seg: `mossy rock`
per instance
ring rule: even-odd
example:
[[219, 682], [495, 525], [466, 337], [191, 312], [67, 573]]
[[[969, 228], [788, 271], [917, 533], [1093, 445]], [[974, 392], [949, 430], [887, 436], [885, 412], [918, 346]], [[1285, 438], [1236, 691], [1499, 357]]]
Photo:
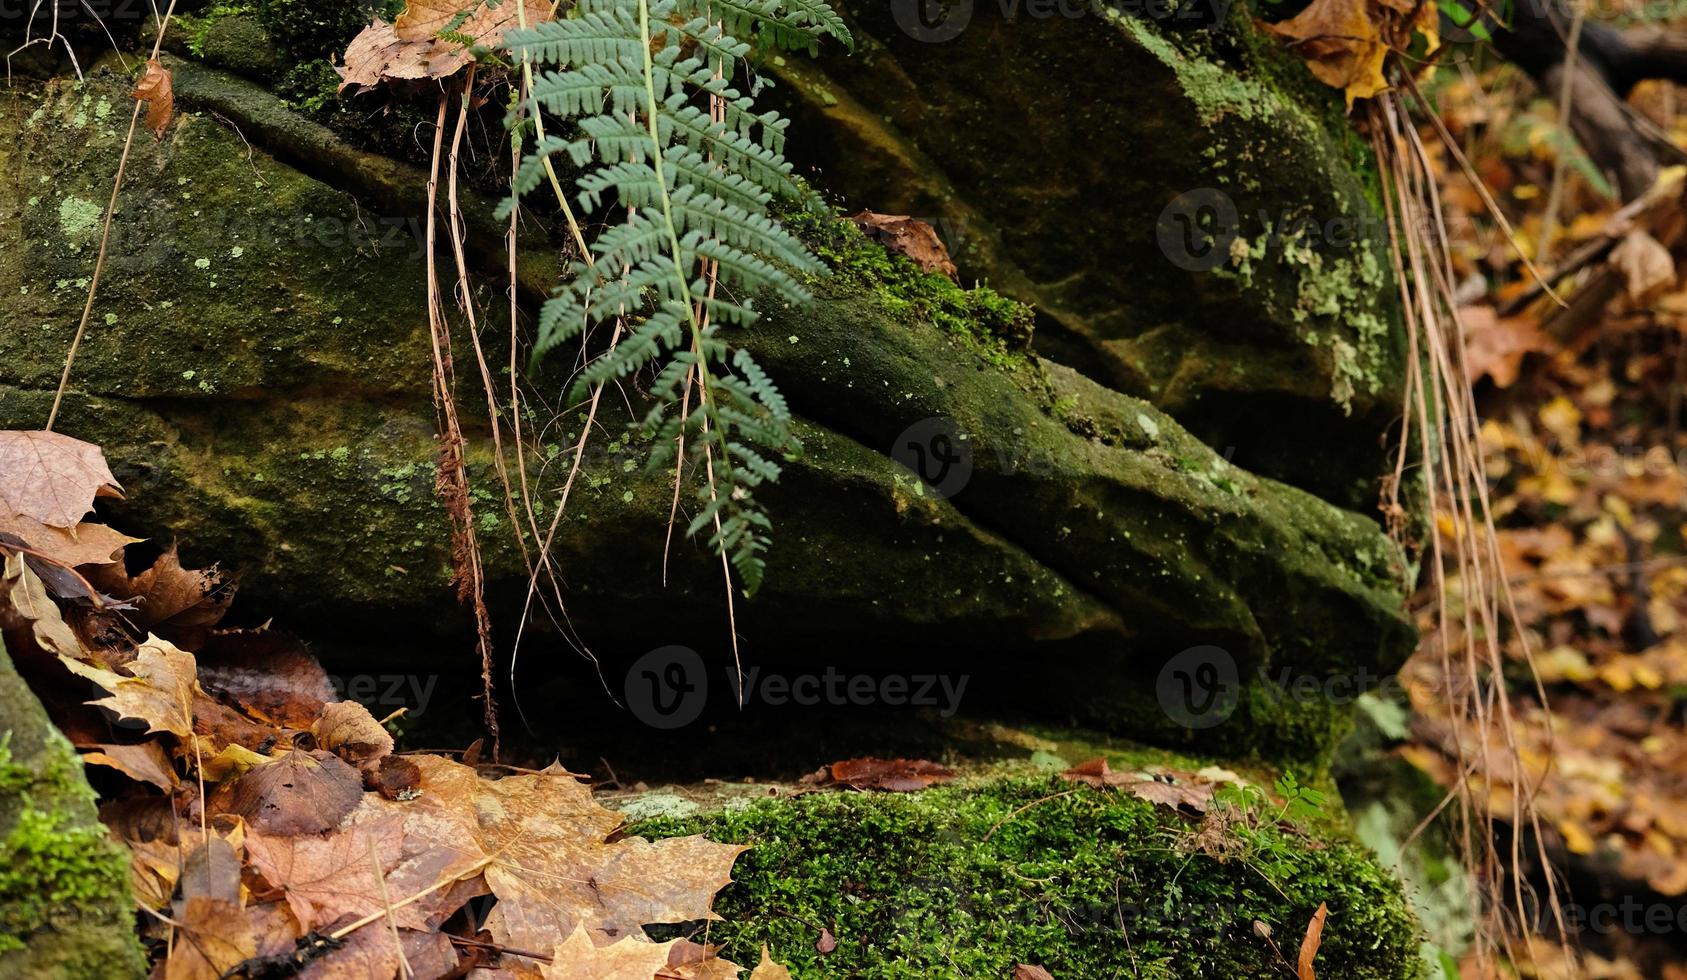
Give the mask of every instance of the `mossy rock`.
[[[817, 61], [800, 54], [777, 59], [785, 109], [794, 116], [788, 155], [817, 169], [816, 183], [851, 208], [924, 217], [947, 240], [965, 281], [981, 280], [1037, 308], [1040, 349], [1110, 387], [1148, 399], [1243, 468], [1279, 478], [1354, 509], [1375, 505], [1377, 478], [1388, 470], [1378, 438], [1402, 404], [1405, 346], [1368, 151], [1342, 115], [1340, 94], [1313, 81], [1299, 61], [1256, 30], [1247, 5], [1094, 3], [845, 3], [858, 43], [853, 53], [826, 47]], [[1185, 224], [1230, 229], [1210, 243]]]
[[[806, 452], [765, 495], [778, 526], [766, 587], [739, 609], [739, 629], [763, 658], [994, 656], [1011, 663], [1035, 656], [1040, 697], [1085, 720], [1174, 741], [1245, 739], [1262, 753], [1323, 760], [1344, 725], [1343, 705], [1281, 703], [1256, 678], [1263, 669], [1316, 677], [1388, 674], [1412, 646], [1399, 556], [1373, 521], [1229, 463], [1157, 408], [1024, 350], [1028, 309], [990, 290], [964, 290], [889, 256], [841, 222], [792, 217], [836, 270], [812, 311], [777, 311], [742, 336], [792, 400]], [[418, 173], [350, 151], [259, 87], [193, 63], [175, 63], [182, 112], [163, 140], [134, 146], [94, 320], [81, 349], [59, 429], [104, 445], [131, 498], [110, 511], [129, 530], [182, 541], [189, 562], [220, 562], [241, 576], [245, 610], [329, 628], [401, 623], [414, 632], [448, 633], [464, 621], [452, 596], [447, 522], [431, 491], [435, 453], [423, 263], [414, 220], [384, 220], [334, 183], [380, 195]], [[17, 124], [0, 148], [0, 277], [21, 285], [0, 306], [0, 425], [34, 427], [44, 420], [81, 307], [115, 157], [126, 79], [103, 67], [81, 85], [61, 81], [12, 93], [1, 110]], [[649, 447], [625, 436], [627, 406], [611, 400], [554, 546], [570, 585], [570, 621], [591, 633], [611, 672], [623, 656], [675, 641], [713, 653], [723, 642], [719, 565], [697, 541], [663, 550], [673, 484], [639, 466]], [[523, 603], [529, 571], [503, 502], [483, 424], [466, 408], [476, 515], [494, 600], [511, 616]], [[1223, 646], [1241, 681], [1233, 717], [1198, 735], [1164, 710], [1155, 676], [1179, 650]], [[970, 445], [973, 473], [963, 489], [940, 494], [907, 469], [902, 435], [935, 419]], [[530, 485], [553, 492], [579, 419], [530, 417]], [[458, 325], [461, 405], [483, 402]], [[239, 135], [194, 105], [209, 104], [242, 126]]]
[[126, 851], [111, 839], [97, 817], [94, 794], [83, 775], [81, 760], [14, 669], [4, 644], [0, 642], [0, 975], [26, 980], [118, 980], [145, 975], [144, 965], [134, 928]]
[[[1124, 794], [1078, 786], [1025, 767], [963, 777], [955, 783], [910, 794], [820, 792], [779, 798], [742, 796], [698, 815], [650, 819], [631, 828], [645, 837], [701, 833], [715, 840], [750, 845], [714, 906], [724, 921], [708, 923], [705, 936], [738, 962], [756, 963], [763, 944], [798, 977], [947, 978], [1008, 977], [1017, 963], [1042, 965], [1055, 977], [1233, 978], [1273, 976], [1284, 969], [1272, 944], [1292, 958], [1319, 903], [1329, 908], [1316, 963], [1319, 976], [1335, 980], [1408, 980], [1419, 976], [1418, 927], [1394, 880], [1340, 830], [1268, 829], [1251, 859], [1220, 860], [1188, 850], [1193, 824], [1170, 810]], [[837, 948], [824, 953], [815, 948], [824, 928], [834, 936]]]

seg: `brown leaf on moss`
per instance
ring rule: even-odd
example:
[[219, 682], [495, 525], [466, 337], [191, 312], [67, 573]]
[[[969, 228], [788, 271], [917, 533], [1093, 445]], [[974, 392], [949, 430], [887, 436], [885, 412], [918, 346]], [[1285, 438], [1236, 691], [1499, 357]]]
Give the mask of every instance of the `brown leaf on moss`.
[[174, 103], [172, 77], [170, 72], [157, 59], [148, 60], [144, 72], [131, 94], [132, 98], [147, 103], [146, 127], [153, 132], [154, 136], [161, 139], [173, 116]]
[[752, 971], [750, 980], [792, 980], [792, 976], [787, 968], [772, 959], [767, 945], [764, 941], [761, 952], [760, 962]]
[[666, 968], [660, 975], [664, 978], [672, 977], [676, 980], [740, 980], [741, 968], [730, 961], [720, 958], [716, 947], [683, 940], [671, 944]]
[[958, 272], [944, 244], [933, 227], [925, 221], [907, 216], [882, 214], [864, 210], [849, 218], [866, 236], [879, 242], [889, 252], [906, 256], [924, 272], [941, 274], [958, 283]]
[[1037, 965], [1017, 964], [1014, 970], [1012, 980], [1053, 980], [1052, 976], [1044, 967]]
[[1297, 968], [1298, 980], [1316, 980], [1314, 962], [1321, 943], [1321, 938], [1328, 911], [1327, 903], [1321, 902], [1310, 921], [1299, 951]]
[[1389, 49], [1382, 36], [1375, 11], [1367, 0], [1315, 0], [1292, 19], [1264, 26], [1272, 33], [1292, 41], [1294, 50], [1305, 59], [1313, 75], [1326, 84], [1344, 91], [1349, 107], [1357, 98], [1369, 98], [1389, 88], [1383, 69]]
[[860, 790], [876, 790], [890, 792], [914, 792], [954, 778], [955, 773], [950, 769], [926, 760], [886, 759], [866, 757], [832, 763], [829, 768], [832, 781]]
[[362, 779], [358, 772], [330, 752], [295, 749], [279, 759], [253, 768], [235, 782], [227, 800], [227, 811], [242, 817], [258, 832], [276, 836], [323, 833], [335, 829], [358, 804], [362, 796]]
[[41, 431], [0, 431], [0, 512], [24, 516], [47, 525], [66, 528], [75, 527], [90, 510], [97, 496], [122, 496], [100, 447], [56, 433]]
[[[502, 41], [504, 34], [519, 23], [515, 0], [505, 0], [495, 7], [470, 0], [413, 0], [394, 24], [376, 19], [353, 39], [344, 56], [344, 65], [335, 67], [341, 78], [341, 90], [349, 86], [372, 88], [383, 82], [443, 78], [455, 73], [473, 60], [472, 49], [454, 40], [458, 35], [473, 39], [476, 45], [495, 49]], [[530, 25], [551, 19], [551, 4], [542, 0], [523, 0], [527, 5], [527, 20]], [[460, 11], [467, 9], [473, 13], [452, 29], [453, 40], [435, 36], [440, 30], [452, 26]]]
[[577, 927], [565, 940], [553, 948], [551, 962], [541, 964], [540, 972], [545, 980], [649, 980], [667, 966], [670, 948], [675, 942], [655, 943], [640, 937], [627, 937], [608, 945], [596, 946], [583, 927]]
[[1214, 793], [1214, 783], [1196, 774], [1172, 771], [1158, 773], [1113, 771], [1104, 758], [1096, 758], [1060, 773], [1063, 778], [1098, 788], [1123, 790], [1145, 801], [1179, 809], [1193, 816], [1200, 816], [1206, 812]]

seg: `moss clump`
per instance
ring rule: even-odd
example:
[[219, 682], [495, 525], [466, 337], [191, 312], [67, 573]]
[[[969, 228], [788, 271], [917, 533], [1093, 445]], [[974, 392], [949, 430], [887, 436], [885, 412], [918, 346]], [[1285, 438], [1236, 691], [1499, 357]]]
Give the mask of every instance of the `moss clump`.
[[[755, 962], [762, 942], [799, 977], [944, 978], [1008, 976], [1016, 963], [1040, 964], [1059, 977], [1264, 977], [1284, 968], [1254, 923], [1263, 923], [1291, 955], [1320, 901], [1330, 909], [1317, 962], [1319, 975], [1334, 980], [1402, 980], [1418, 976], [1418, 930], [1395, 882], [1360, 848], [1340, 840], [1317, 843], [1271, 824], [1250, 833], [1263, 836], [1249, 859], [1216, 860], [1179, 846], [1191, 828], [1172, 812], [1119, 793], [1095, 791], [1050, 778], [1017, 778], [943, 787], [912, 795], [812, 794], [697, 818], [653, 821], [635, 828], [647, 837], [703, 833], [714, 839], [752, 845], [715, 907], [726, 921], [710, 924], [707, 939], [741, 962]], [[831, 930], [839, 946], [824, 956], [813, 948], [822, 926]]]
[[73, 825], [64, 815], [26, 808], [0, 846], [0, 953], [23, 949], [31, 934], [50, 927], [57, 918], [75, 914], [88, 903], [97, 903], [128, 888], [125, 864], [112, 859], [114, 851], [103, 827]]
[[343, 52], [347, 44], [370, 20], [373, 14], [383, 14], [390, 19], [403, 7], [402, 1], [366, 0], [258, 0], [258, 15], [260, 22], [272, 38], [298, 61], [335, 57]]
[[808, 212], [785, 219], [833, 271], [833, 287], [838, 289], [863, 288], [879, 294], [891, 316], [920, 318], [967, 342], [993, 365], [1007, 369], [1023, 366], [1029, 356], [1035, 317], [1031, 308], [984, 286], [964, 290], [942, 274], [923, 272], [906, 256], [894, 254], [871, 240], [850, 221]]

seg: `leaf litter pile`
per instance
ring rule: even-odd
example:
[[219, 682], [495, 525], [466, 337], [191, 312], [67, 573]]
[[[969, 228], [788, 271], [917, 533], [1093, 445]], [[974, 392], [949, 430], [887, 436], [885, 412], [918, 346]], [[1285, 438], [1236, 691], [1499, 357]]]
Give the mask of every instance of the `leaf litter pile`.
[[[644, 926], [712, 920], [711, 905], [744, 848], [690, 836], [653, 842], [622, 834], [622, 816], [599, 805], [582, 779], [555, 766], [539, 771], [477, 765], [435, 755], [396, 753], [391, 733], [358, 702], [336, 701], [328, 676], [300, 644], [274, 631], [219, 628], [235, 590], [218, 572], [184, 569], [171, 549], [134, 574], [122, 560], [130, 538], [87, 518], [97, 497], [121, 494], [99, 448], [48, 432], [0, 432], [0, 626], [7, 650], [89, 766], [106, 771], [101, 818], [132, 853], [131, 879], [149, 946], [166, 980], [248, 977], [352, 978], [461, 976], [587, 980], [727, 980], [742, 970], [691, 940], [651, 941]], [[790, 976], [764, 954], [752, 980]]]

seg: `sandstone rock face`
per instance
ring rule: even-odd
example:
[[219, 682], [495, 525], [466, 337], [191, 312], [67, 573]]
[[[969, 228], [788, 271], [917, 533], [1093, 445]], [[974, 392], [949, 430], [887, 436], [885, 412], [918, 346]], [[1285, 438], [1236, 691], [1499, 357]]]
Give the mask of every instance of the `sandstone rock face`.
[[[1338, 462], [1372, 458], [1398, 367], [1379, 274], [1331, 280], [1316, 250], [1187, 277], [1124, 230], [1141, 217], [1097, 211], [1098, 204], [1158, 211], [1160, 190], [1194, 180], [1188, 125], [1229, 140], [1211, 167], [1234, 187], [1270, 188], [1299, 208], [1363, 208], [1360, 184], [1305, 109], [1216, 61], [1196, 61], [1157, 34], [1109, 21], [1083, 65], [1037, 61], [1086, 97], [1115, 71], [1165, 98], [1124, 108], [1096, 99], [1083, 132], [1034, 132], [1024, 160], [999, 147], [1004, 192], [977, 196], [984, 250], [960, 255], [1013, 296], [1034, 301], [1087, 373], [1015, 347], [1003, 323], [1030, 315], [1003, 297], [920, 274], [829, 219], [795, 218], [836, 270], [810, 311], [780, 311], [742, 335], [791, 400], [807, 452], [766, 495], [777, 525], [765, 588], [737, 609], [745, 642], [770, 656], [984, 654], [1037, 665], [1024, 691], [1050, 693], [1077, 718], [1163, 739], [1189, 738], [1187, 721], [1165, 711], [1155, 677], [1170, 657], [1193, 646], [1221, 647], [1240, 680], [1239, 700], [1204, 736], [1304, 759], [1326, 754], [1339, 710], [1292, 711], [1262, 693], [1257, 671], [1288, 668], [1314, 675], [1390, 671], [1412, 646], [1400, 557], [1371, 518], [1336, 505], [1377, 472]], [[131, 497], [112, 514], [130, 531], [179, 538], [188, 560], [219, 561], [242, 577], [243, 606], [296, 626], [460, 631], [464, 619], [451, 594], [447, 523], [432, 494], [435, 447], [425, 300], [420, 171], [355, 153], [251, 82], [184, 64], [175, 79], [181, 115], [162, 141], [139, 140], [130, 161], [106, 274], [59, 430], [103, 444]], [[21, 285], [0, 299], [0, 427], [40, 426], [79, 315], [127, 117], [124, 79], [103, 67], [80, 86], [59, 80], [7, 92], [0, 170], [0, 281]], [[647, 448], [623, 434], [634, 390], [612, 400], [555, 544], [574, 627], [593, 636], [607, 659], [663, 642], [718, 648], [725, 636], [719, 565], [697, 543], [677, 543], [662, 586], [671, 477], [639, 470]], [[474, 355], [458, 324], [459, 401], [471, 426], [475, 502], [496, 605], [519, 610], [529, 573], [493, 470]], [[1233, 433], [1304, 410], [1319, 419], [1319, 471], [1298, 490], [1214, 452]], [[582, 418], [531, 402], [528, 480], [542, 505], [554, 498]], [[491, 371], [507, 387], [503, 279], [480, 275]], [[979, 188], [990, 171], [953, 176], [971, 150], [946, 142], [926, 148], [930, 179]], [[963, 107], [984, 108], [960, 90], [929, 93], [953, 105], [919, 132], [968, 130]], [[1039, 166], [1066, 154], [1065, 169], [1043, 176], [1066, 197], [1020, 213]], [[1097, 226], [1032, 262], [1087, 208]], [[892, 52], [869, 47], [860, 70], [884, 72]], [[478, 232], [470, 246], [501, 257], [502, 241]], [[1048, 108], [1025, 103], [1021, 125]]]
[[1374, 205], [1374, 169], [1364, 144], [1341, 117], [1341, 96], [1311, 82], [1303, 67], [1249, 27], [1244, 4], [947, 3], [938, 21], [924, 19], [925, 4], [848, 2], [859, 50], [780, 61], [787, 110], [795, 116], [791, 157], [819, 168], [819, 183], [854, 208], [922, 216], [945, 235], [966, 282], [982, 280], [1038, 308], [1041, 349], [1109, 386], [1151, 401], [1240, 466], [1298, 484], [1347, 507], [1370, 508], [1383, 462], [1377, 434], [1399, 414], [1405, 359], [1383, 222]]

